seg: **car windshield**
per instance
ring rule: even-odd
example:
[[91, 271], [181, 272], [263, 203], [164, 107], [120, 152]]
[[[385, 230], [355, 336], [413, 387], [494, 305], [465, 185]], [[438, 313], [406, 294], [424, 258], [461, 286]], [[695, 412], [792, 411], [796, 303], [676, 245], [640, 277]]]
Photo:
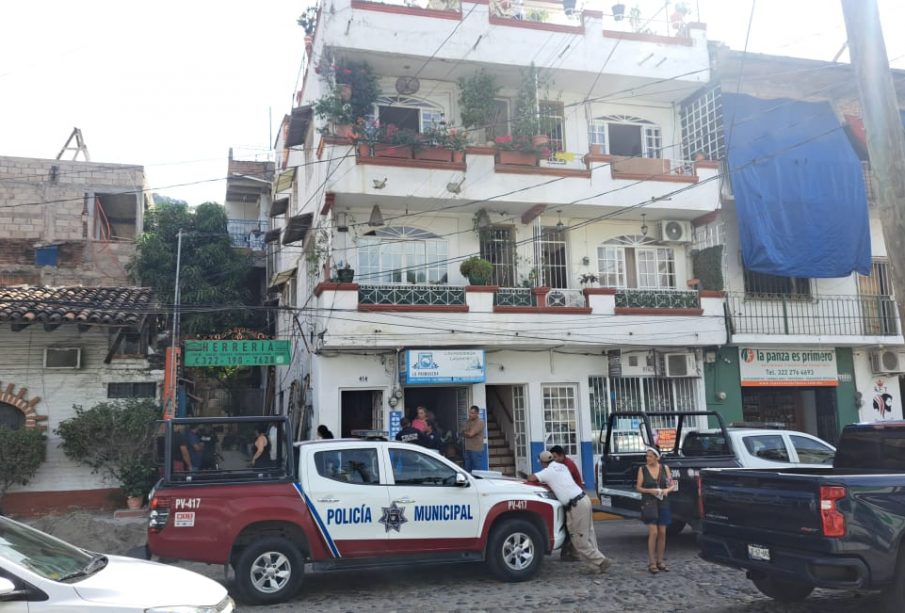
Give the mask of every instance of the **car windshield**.
[[82, 550], [41, 532], [9, 519], [0, 517], [0, 557], [25, 568], [47, 579], [58, 580], [81, 575], [83, 570], [91, 564], [95, 556]]

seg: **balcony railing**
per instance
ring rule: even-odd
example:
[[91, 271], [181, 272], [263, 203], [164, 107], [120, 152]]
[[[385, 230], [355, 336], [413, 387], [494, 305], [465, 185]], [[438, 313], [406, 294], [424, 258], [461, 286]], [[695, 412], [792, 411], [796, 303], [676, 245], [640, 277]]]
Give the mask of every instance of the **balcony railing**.
[[675, 309], [700, 308], [700, 299], [697, 291], [691, 290], [657, 289], [618, 289], [615, 296], [615, 306], [627, 308], [656, 308]]
[[791, 335], [893, 336], [897, 336], [899, 330], [896, 305], [890, 296], [823, 296], [803, 297], [780, 294], [730, 294], [727, 298], [732, 334]]
[[527, 307], [535, 307], [535, 295], [532, 288], [500, 288], [494, 295], [494, 306]]
[[545, 306], [550, 307], [586, 307], [586, 302], [582, 290], [558, 289], [552, 289], [545, 295]]
[[358, 303], [365, 305], [409, 305], [426, 306], [449, 305], [466, 305], [464, 287], [424, 285], [360, 285], [358, 292]]
[[267, 222], [260, 220], [230, 219], [227, 222], [227, 229], [231, 242], [234, 247], [239, 247], [248, 248], [257, 251], [263, 250], [264, 242], [264, 235], [267, 230]]

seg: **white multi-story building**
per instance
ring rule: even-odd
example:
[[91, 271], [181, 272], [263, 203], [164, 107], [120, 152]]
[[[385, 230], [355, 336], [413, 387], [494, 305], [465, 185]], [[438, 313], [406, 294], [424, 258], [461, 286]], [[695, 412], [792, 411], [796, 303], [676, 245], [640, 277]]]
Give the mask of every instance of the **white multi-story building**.
[[[539, 449], [560, 443], [591, 478], [597, 433], [611, 410], [685, 410], [706, 408], [703, 349], [723, 346], [727, 339], [721, 292], [701, 290], [691, 267], [695, 225], [719, 208], [718, 161], [684, 154], [679, 104], [709, 83], [710, 63], [705, 26], [658, 13], [663, 3], [652, 3], [648, 20], [584, 11], [568, 15], [554, 2], [379, 2], [339, 0], [322, 7], [310, 43], [303, 85], [278, 137], [276, 179], [267, 238], [270, 287], [282, 291], [277, 334], [295, 340], [293, 366], [278, 370], [276, 392], [282, 394], [281, 410], [303, 409], [302, 437], [322, 423], [340, 436], [361, 428], [396, 429], [399, 418], [423, 404], [444, 429], [456, 430], [471, 403], [487, 410], [491, 468], [530, 470]], [[469, 147], [455, 148], [462, 129], [461, 83], [482, 70], [497, 83], [493, 122], [469, 127]], [[353, 141], [339, 117], [352, 121], [342, 104], [361, 106], [355, 92], [341, 86], [365, 66], [377, 76], [378, 94], [366, 101], [369, 119]], [[459, 271], [462, 260], [478, 255], [494, 265], [490, 285], [474, 285]], [[525, 91], [533, 102], [537, 139], [525, 138]], [[507, 151], [520, 143], [534, 155], [511, 161]], [[334, 95], [340, 102], [331, 113], [316, 115]]]

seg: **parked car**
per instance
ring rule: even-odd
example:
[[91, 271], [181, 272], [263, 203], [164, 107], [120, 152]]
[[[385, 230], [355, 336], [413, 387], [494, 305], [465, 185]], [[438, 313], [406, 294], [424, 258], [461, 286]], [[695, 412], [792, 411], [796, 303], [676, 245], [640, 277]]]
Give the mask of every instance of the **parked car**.
[[[520, 482], [470, 474], [438, 453], [412, 444], [381, 440], [370, 431], [360, 432], [360, 439], [334, 439], [293, 443], [287, 418], [267, 418], [280, 432], [273, 450], [276, 459], [261, 469], [226, 457], [218, 470], [177, 473], [172, 468], [172, 445], [168, 445], [165, 475], [151, 494], [147, 553], [164, 558], [230, 565], [235, 569], [237, 593], [244, 603], [267, 604], [282, 602], [297, 594], [308, 562], [316, 571], [465, 561], [486, 562], [492, 574], [504, 581], [526, 581], [537, 575], [545, 554], [561, 546], [565, 537], [563, 507], [548, 489]], [[172, 441], [174, 424], [241, 424], [261, 418], [179, 418], [167, 421], [166, 436]]]
[[142, 560], [87, 551], [6, 517], [0, 517], [0, 609], [3, 613], [71, 611], [94, 611], [108, 613], [161, 613], [175, 611], [214, 613], [231, 613], [234, 609], [233, 602], [221, 584], [191, 571]]
[[843, 430], [833, 465], [819, 468], [788, 468], [780, 470], [703, 470], [702, 479], [704, 510], [703, 534], [699, 540], [704, 560], [744, 570], [761, 593], [783, 602], [805, 599], [815, 587], [843, 589], [883, 589], [886, 611], [905, 611], [905, 549], [901, 548], [905, 534], [905, 421], [849, 425]]
[[640, 518], [641, 495], [635, 491], [637, 471], [644, 463], [645, 446], [656, 446], [679, 483], [679, 490], [670, 496], [673, 522], [668, 531], [674, 535], [689, 525], [698, 532], [701, 523], [700, 470], [704, 468], [784, 468], [794, 463], [809, 466], [827, 466], [832, 459], [836, 449], [825, 441], [806, 433], [773, 429], [745, 428], [727, 428], [719, 414], [714, 412], [651, 412], [618, 412], [610, 415], [606, 429], [601, 432], [602, 455], [597, 468], [597, 490], [600, 501], [600, 510], [625, 517]]

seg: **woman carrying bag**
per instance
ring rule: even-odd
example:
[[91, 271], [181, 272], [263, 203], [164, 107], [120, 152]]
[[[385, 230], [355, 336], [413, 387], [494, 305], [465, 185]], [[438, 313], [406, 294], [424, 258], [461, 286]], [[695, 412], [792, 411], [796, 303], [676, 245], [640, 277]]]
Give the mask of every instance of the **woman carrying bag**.
[[639, 468], [636, 483], [636, 490], [642, 494], [641, 519], [648, 527], [648, 552], [649, 560], [648, 571], [653, 575], [661, 571], [668, 572], [668, 568], [664, 562], [666, 539], [666, 528], [672, 522], [668, 496], [675, 488], [668, 466], [660, 463], [660, 452], [649, 446], [645, 454], [645, 465]]

